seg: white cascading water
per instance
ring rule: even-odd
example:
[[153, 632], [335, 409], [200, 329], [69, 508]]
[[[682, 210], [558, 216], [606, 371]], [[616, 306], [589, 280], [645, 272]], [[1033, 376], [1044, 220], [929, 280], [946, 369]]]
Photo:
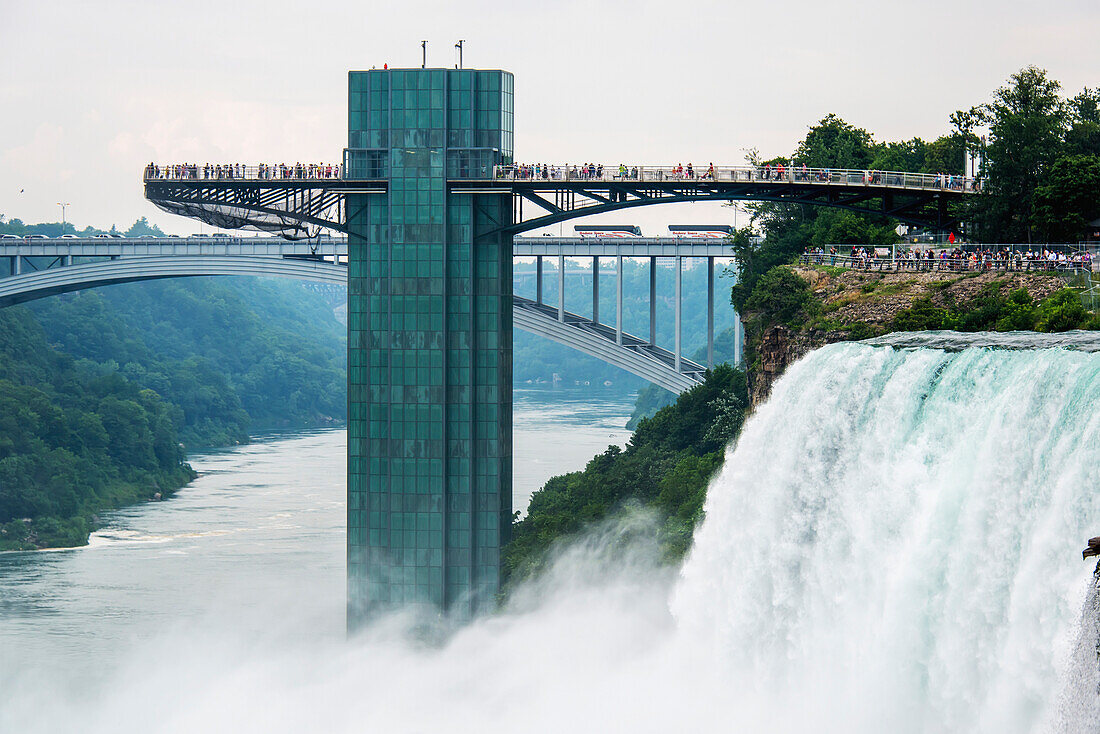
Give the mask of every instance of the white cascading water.
[[344, 599], [302, 596], [293, 588], [249, 608], [234, 594], [212, 603], [208, 617], [171, 624], [153, 640], [138, 640], [97, 676], [0, 657], [0, 732], [114, 734], [121, 732], [417, 732], [558, 734], [570, 732], [806, 734], [1100, 734], [1099, 593], [1080, 549], [1100, 528], [1100, 337], [1063, 336], [923, 334], [882, 340], [894, 346], [831, 345], [792, 366], [749, 422], [708, 492], [707, 515], [680, 575], [658, 563], [655, 519], [627, 511], [560, 552], [545, 577], [518, 590], [502, 612], [456, 627], [440, 641], [425, 643], [414, 620], [382, 619], [350, 640], [316, 633], [317, 620], [339, 618]]
[[912, 350], [843, 343], [818, 350], [790, 368], [751, 420], [709, 491], [705, 519], [672, 601], [681, 637], [709, 651], [739, 697], [768, 703], [769, 731], [885, 732], [1098, 732], [1096, 602], [1090, 564], [1078, 555], [1088, 537], [1100, 534], [1100, 354], [1085, 350], [1041, 349], [1041, 336], [997, 337], [1004, 349], [973, 348], [983, 337], [951, 341], [956, 351], [937, 349], [935, 335], [907, 338]]

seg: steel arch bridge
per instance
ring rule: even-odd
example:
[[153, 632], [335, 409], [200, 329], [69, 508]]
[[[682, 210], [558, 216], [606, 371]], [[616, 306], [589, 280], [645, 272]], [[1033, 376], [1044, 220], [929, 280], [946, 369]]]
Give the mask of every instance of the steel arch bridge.
[[[347, 286], [347, 264], [323, 260], [255, 255], [222, 255], [204, 254], [125, 257], [73, 264], [70, 259], [56, 258], [53, 267], [14, 274], [0, 279], [0, 308], [55, 295], [115, 284], [172, 278], [211, 276], [247, 276], [288, 278]], [[516, 296], [513, 305], [513, 323], [516, 328], [547, 338], [613, 365], [677, 394], [703, 381], [705, 367], [645, 340], [589, 318], [534, 300]]]

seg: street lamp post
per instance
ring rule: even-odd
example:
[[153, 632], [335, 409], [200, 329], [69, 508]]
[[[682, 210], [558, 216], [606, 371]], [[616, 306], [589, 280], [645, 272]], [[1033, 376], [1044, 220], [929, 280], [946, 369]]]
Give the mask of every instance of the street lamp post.
[[62, 215], [62, 227], [61, 234], [64, 235], [66, 227], [66, 207], [71, 204], [67, 202], [56, 202], [61, 207]]

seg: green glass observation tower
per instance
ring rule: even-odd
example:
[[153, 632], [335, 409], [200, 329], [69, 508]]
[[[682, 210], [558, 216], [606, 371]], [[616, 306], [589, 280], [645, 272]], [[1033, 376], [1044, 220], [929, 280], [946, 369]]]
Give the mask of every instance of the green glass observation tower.
[[348, 146], [343, 157], [347, 179], [386, 180], [385, 195], [347, 193], [349, 362], [348, 497], [348, 619], [391, 606], [421, 605], [474, 613], [500, 588], [500, 551], [511, 523], [512, 301], [511, 193], [501, 189], [448, 189], [448, 179], [491, 179], [494, 165], [513, 162], [513, 75], [500, 70], [394, 69], [349, 72]]
[[[823, 169], [789, 171], [780, 179], [758, 168], [726, 167], [696, 177], [662, 166], [518, 169], [513, 164], [513, 76], [500, 70], [388, 69], [349, 72], [348, 137], [342, 169], [323, 166], [146, 166], [145, 196], [163, 210], [221, 227], [257, 229], [315, 243], [308, 254], [293, 255], [297, 264], [325, 265], [318, 236], [323, 228], [348, 234], [348, 620], [388, 608], [414, 606], [472, 616], [492, 598], [500, 588], [501, 550], [511, 523], [512, 313], [520, 324], [571, 343], [581, 334], [592, 352], [620, 366], [644, 363], [643, 376], [664, 365], [681, 381], [703, 369], [680, 356], [679, 325], [673, 351], [661, 349], [656, 341], [656, 250], [646, 251], [650, 261], [650, 338], [646, 340], [623, 333], [622, 280], [623, 247], [586, 249], [588, 255], [616, 257], [619, 282], [615, 326], [597, 324], [598, 278], [593, 285], [593, 324], [569, 327], [564, 306], [564, 250], [558, 250], [559, 300], [556, 312], [541, 302], [541, 266], [536, 301], [512, 298], [513, 235], [575, 218], [659, 203], [742, 200], [839, 207], [945, 230], [952, 220], [946, 204], [981, 192], [980, 180], [947, 190], [941, 177], [894, 171], [869, 178], [864, 172]], [[675, 257], [680, 272], [679, 242], [659, 254]], [[269, 257], [271, 269], [286, 265]], [[335, 249], [329, 267], [338, 269]]]

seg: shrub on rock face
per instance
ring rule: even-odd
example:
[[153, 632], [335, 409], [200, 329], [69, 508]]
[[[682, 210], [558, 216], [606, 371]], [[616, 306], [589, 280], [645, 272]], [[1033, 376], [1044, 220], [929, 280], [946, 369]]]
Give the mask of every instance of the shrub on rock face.
[[858, 322], [848, 327], [847, 339], [851, 341], [858, 341], [871, 338], [876, 335], [873, 328], [868, 324], [864, 322]]
[[1082, 304], [1078, 292], [1067, 288], [1056, 292], [1043, 301], [1040, 307], [1038, 330], [1045, 332], [1059, 332], [1080, 328], [1088, 319], [1089, 315]]
[[1025, 288], [1020, 288], [1011, 292], [1001, 311], [1001, 315], [996, 324], [997, 331], [1034, 330], [1037, 316], [1035, 303]]
[[935, 330], [943, 328], [947, 313], [944, 309], [935, 306], [929, 298], [916, 299], [910, 308], [901, 311], [894, 317], [893, 329], [897, 331], [908, 331]]
[[806, 305], [811, 296], [808, 283], [785, 267], [774, 267], [768, 271], [759, 279], [745, 305], [745, 310], [752, 312], [764, 312], [779, 321], [789, 321]]
[[723, 363], [708, 371], [705, 382], [681, 394], [676, 402], [659, 410], [654, 416], [642, 420], [624, 450], [614, 445], [592, 459], [583, 471], [551, 478], [531, 499], [527, 516], [513, 523], [512, 539], [503, 550], [504, 567], [511, 584], [541, 569], [553, 544], [630, 506], [645, 506], [662, 519], [657, 536], [668, 561], [679, 560], [690, 546], [693, 528], [701, 517], [708, 481], [721, 465], [727, 444], [739, 435], [748, 403], [745, 373]]

